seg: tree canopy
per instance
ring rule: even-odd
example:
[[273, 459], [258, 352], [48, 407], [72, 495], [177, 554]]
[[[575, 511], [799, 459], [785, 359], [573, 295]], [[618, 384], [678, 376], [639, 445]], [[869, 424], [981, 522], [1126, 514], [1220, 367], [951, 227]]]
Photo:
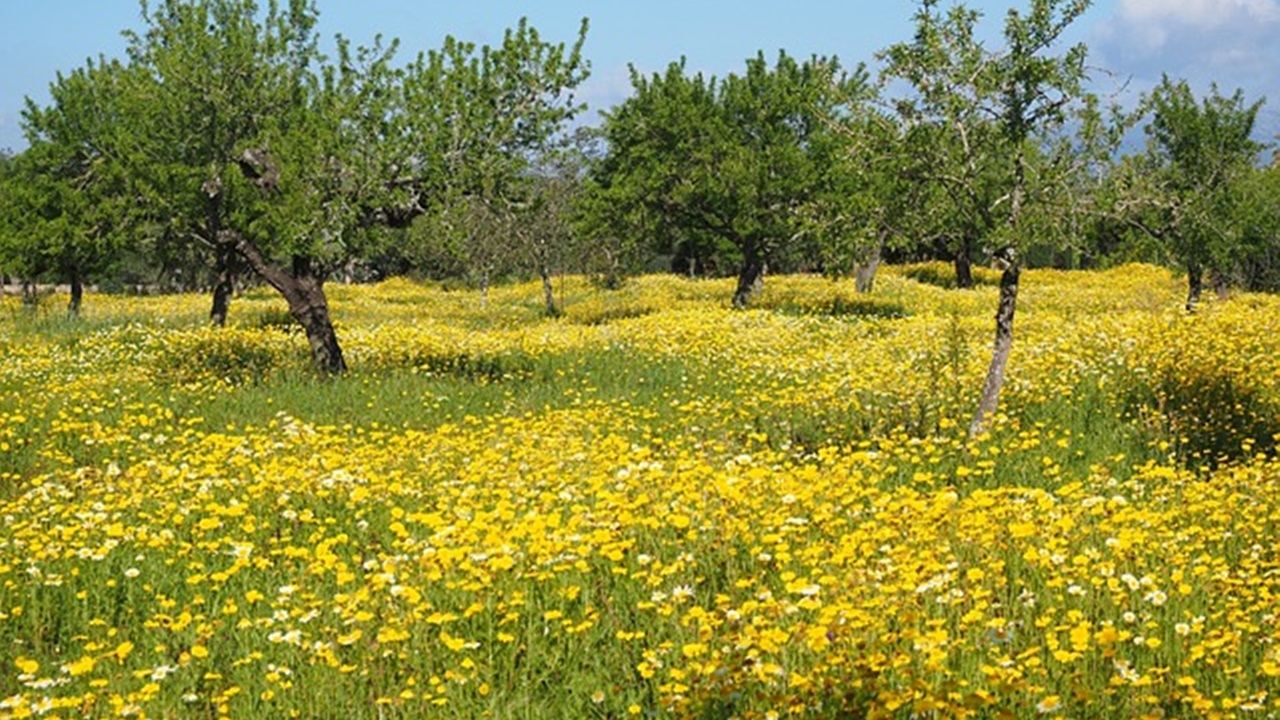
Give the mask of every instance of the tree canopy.
[[720, 79], [688, 73], [684, 61], [671, 63], [665, 72], [647, 77], [632, 69], [633, 96], [605, 114], [603, 133], [608, 150], [593, 179], [595, 190], [628, 231], [643, 234], [669, 247], [710, 245], [731, 248], [740, 264], [734, 306], [744, 306], [771, 258], [806, 233], [803, 209], [815, 196], [825, 176], [813, 149], [829, 131], [823, 119], [836, 114], [836, 95], [830, 92], [833, 73], [839, 86], [863, 83], [862, 73], [840, 74], [836, 60], [816, 57], [802, 63], [782, 52], [771, 67], [762, 54], [747, 61], [745, 72]]
[[1186, 269], [1188, 277], [1187, 310], [1193, 310], [1200, 298], [1203, 274], [1208, 268], [1221, 291], [1233, 266], [1243, 260], [1244, 240], [1250, 220], [1248, 189], [1262, 145], [1252, 138], [1256, 120], [1263, 101], [1247, 103], [1241, 90], [1224, 97], [1215, 86], [1199, 101], [1185, 80], [1173, 81], [1167, 75], [1147, 99], [1151, 119], [1145, 129], [1148, 139], [1147, 153], [1127, 168], [1137, 174], [1130, 178], [1127, 206], [1130, 221], [1158, 242], [1164, 251]]

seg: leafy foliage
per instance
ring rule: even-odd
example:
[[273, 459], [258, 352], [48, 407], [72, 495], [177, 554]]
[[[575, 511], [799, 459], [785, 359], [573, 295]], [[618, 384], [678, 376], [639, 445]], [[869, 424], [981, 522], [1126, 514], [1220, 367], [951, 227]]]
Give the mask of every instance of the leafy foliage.
[[1157, 241], [1164, 251], [1186, 269], [1188, 276], [1188, 310], [1198, 303], [1204, 270], [1212, 270], [1218, 283], [1225, 283], [1227, 274], [1243, 258], [1244, 236], [1248, 231], [1248, 183], [1254, 172], [1254, 164], [1262, 146], [1251, 137], [1262, 101], [1246, 103], [1242, 90], [1223, 97], [1215, 86], [1199, 101], [1185, 80], [1175, 82], [1166, 76], [1147, 99], [1152, 119], [1145, 129], [1149, 140], [1147, 154], [1125, 168], [1131, 170], [1129, 195], [1123, 200], [1129, 221]]
[[835, 59], [816, 58], [800, 63], [783, 52], [771, 68], [762, 54], [748, 60], [745, 73], [720, 79], [688, 74], [684, 61], [672, 63], [665, 71], [646, 78], [632, 68], [633, 95], [606, 115], [603, 132], [609, 151], [593, 177], [598, 206], [612, 209], [611, 225], [648, 238], [654, 245], [678, 249], [691, 259], [726, 253], [742, 266], [734, 305], [744, 306], [766, 263], [805, 234], [804, 211], [825, 178], [815, 147], [829, 130], [822, 119], [837, 112], [831, 82], [847, 87], [862, 83], [862, 74], [841, 74]]
[[16, 274], [29, 278], [48, 275], [73, 284], [72, 312], [78, 311], [78, 288], [85, 276], [103, 272], [111, 266], [119, 250], [128, 243], [132, 226], [137, 216], [122, 165], [114, 154], [116, 140], [127, 131], [118, 110], [129, 71], [117, 62], [100, 60], [68, 75], [60, 75], [51, 86], [52, 105], [43, 109], [29, 101], [23, 117], [29, 148], [8, 162], [0, 182], [0, 214], [7, 218], [8, 232], [0, 231], [0, 264]]
[[[1090, 0], [1033, 0], [1025, 13], [1010, 8], [1005, 19], [1003, 49], [991, 52], [980, 42], [975, 28], [980, 14], [959, 3], [943, 13], [936, 0], [919, 0], [914, 40], [892, 46], [881, 55], [886, 61], [885, 78], [906, 82], [910, 92], [896, 103], [898, 113], [915, 135], [917, 155], [924, 158], [915, 175], [949, 202], [948, 209], [957, 216], [963, 252], [977, 234], [1003, 270], [992, 359], [970, 431], [979, 435], [997, 406], [1013, 338], [1013, 325], [1023, 257], [1032, 240], [1028, 217], [1039, 220], [1034, 229], [1053, 229], [1052, 199], [1056, 188], [1076, 169], [1069, 144], [1047, 142], [1066, 122], [1071, 105], [1084, 94], [1086, 46], [1077, 45], [1058, 56], [1051, 52], [1067, 28], [1090, 6]], [[1041, 215], [1027, 215], [1031, 206], [1040, 206]]]
[[[523, 20], [496, 49], [447, 39], [441, 51], [429, 52], [402, 66], [395, 64], [396, 42], [356, 48], [340, 37], [336, 64], [319, 54], [315, 26], [319, 15], [312, 0], [269, 1], [263, 9], [255, 0], [162, 0], [154, 5], [142, 2], [143, 32], [128, 32], [128, 62], [117, 71], [118, 83], [91, 67], [61, 83], [68, 88], [56, 111], [68, 115], [70, 129], [54, 136], [55, 117], [32, 108], [27, 118], [32, 131], [48, 134], [52, 157], [29, 156], [38, 173], [55, 178], [66, 156], [80, 159], [81, 165], [98, 156], [110, 158], [124, 187], [102, 188], [114, 201], [145, 213], [151, 233], [177, 243], [197, 244], [212, 253], [218, 270], [212, 313], [215, 323], [222, 323], [239, 259], [289, 301], [290, 312], [306, 331], [317, 366], [332, 373], [346, 369], [328, 311], [323, 282], [336, 268], [373, 255], [390, 236], [385, 228], [405, 227], [415, 217], [462, 197], [505, 198], [507, 185], [516, 184], [533, 154], [582, 108], [572, 98], [572, 89], [587, 76], [580, 51], [587, 25], [571, 50], [545, 41]], [[93, 218], [66, 213], [60, 206], [42, 211], [79, 228], [94, 227]], [[33, 196], [46, 205], [60, 201], [49, 188], [32, 187]], [[111, 121], [92, 125], [82, 108], [101, 108]], [[75, 167], [69, 177], [84, 183], [85, 171]], [[105, 213], [112, 207], [95, 201], [85, 205]], [[74, 154], [86, 146], [93, 152], [85, 160]]]

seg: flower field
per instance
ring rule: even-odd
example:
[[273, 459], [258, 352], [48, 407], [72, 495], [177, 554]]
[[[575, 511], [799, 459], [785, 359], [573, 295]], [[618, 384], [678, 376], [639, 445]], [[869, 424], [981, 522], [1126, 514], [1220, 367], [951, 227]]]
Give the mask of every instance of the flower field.
[[489, 298], [402, 281], [329, 288], [351, 375], [326, 382], [307, 373], [307, 344], [269, 293], [254, 291], [232, 304], [232, 328], [204, 328], [207, 297], [88, 298], [81, 321], [0, 303], [0, 717], [387, 718], [779, 718], [1274, 717], [1280, 713], [1280, 495], [1280, 299], [1245, 294], [1181, 312], [1182, 279], [1150, 266], [1127, 266], [1107, 272], [1026, 272], [1008, 384], [989, 435], [964, 436], [988, 358], [996, 289], [950, 290], [916, 281], [920, 268], [885, 268], [873, 294], [860, 296], [845, 281], [773, 276], [754, 310], [728, 311], [732, 282], [644, 276], [611, 293], [572, 278], [557, 285], [565, 316], [545, 319], [534, 284], [495, 288]]

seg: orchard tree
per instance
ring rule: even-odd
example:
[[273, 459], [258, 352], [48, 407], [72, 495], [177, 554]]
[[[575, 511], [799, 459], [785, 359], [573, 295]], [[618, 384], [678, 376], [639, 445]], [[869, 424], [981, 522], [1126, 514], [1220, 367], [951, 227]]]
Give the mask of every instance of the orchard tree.
[[431, 277], [464, 277], [479, 289], [481, 307], [487, 306], [490, 286], [494, 280], [516, 272], [517, 268], [506, 216], [490, 211], [490, 205], [479, 197], [461, 195], [414, 220], [406, 235], [405, 259], [410, 266]]
[[111, 154], [118, 157], [143, 210], [164, 237], [208, 247], [220, 270], [211, 317], [224, 321], [234, 261], [238, 259], [281, 294], [305, 332], [317, 367], [330, 374], [347, 368], [332, 323], [323, 287], [328, 274], [387, 239], [387, 228], [403, 228], [444, 197], [478, 192], [473, 182], [456, 192], [454, 171], [478, 161], [490, 163], [483, 175], [498, 185], [519, 172], [528, 151], [558, 131], [576, 112], [571, 90], [587, 76], [580, 52], [586, 24], [572, 49], [547, 43], [523, 21], [494, 49], [446, 39], [444, 48], [397, 66], [395, 42], [355, 48], [339, 37], [336, 63], [329, 63], [319, 54], [314, 30], [318, 15], [311, 0], [270, 1], [263, 10], [254, 0], [162, 0], [153, 6], [143, 0], [144, 31], [128, 34], [130, 83], [120, 97], [121, 128]]
[[214, 260], [215, 276], [210, 320], [217, 326], [225, 323], [233, 287], [237, 248], [232, 238], [262, 216], [263, 199], [239, 163], [266, 156], [269, 128], [287, 123], [314, 100], [309, 73], [318, 56], [313, 32], [317, 14], [307, 1], [293, 0], [283, 8], [273, 0], [263, 18], [254, 0], [160, 0], [155, 4], [142, 0], [142, 16], [147, 27], [141, 32], [126, 32], [130, 62], [138, 71], [132, 91], [125, 99], [133, 137], [121, 144], [131, 178], [144, 199], [145, 208], [165, 234], [197, 244]]
[[1228, 97], [1220, 94], [1215, 84], [1199, 102], [1185, 80], [1172, 81], [1167, 75], [1147, 99], [1152, 119], [1146, 127], [1148, 151], [1134, 167], [1140, 175], [1130, 179], [1134, 191], [1127, 200], [1127, 217], [1133, 225], [1156, 240], [1163, 250], [1185, 268], [1188, 280], [1187, 311], [1193, 311], [1201, 297], [1206, 269], [1220, 295], [1225, 293], [1228, 272], [1239, 259], [1246, 228], [1245, 192], [1263, 145], [1251, 139], [1262, 100], [1247, 104], [1240, 89]]
[[[633, 233], [654, 238], [670, 233], [688, 244], [727, 244], [740, 256], [741, 265], [732, 305], [745, 307], [771, 259], [806, 233], [804, 212], [823, 176], [808, 145], [828, 130], [822, 117], [833, 115], [828, 81], [836, 61], [816, 58], [803, 64], [781, 52], [772, 68], [761, 54], [747, 61], [746, 72], [720, 79], [688, 74], [683, 61], [670, 64], [665, 73], [645, 77], [632, 68], [633, 95], [606, 115], [603, 130], [608, 152], [592, 179], [598, 207], [611, 208]], [[841, 75], [840, 83], [857, 81]]]
[[562, 272], [573, 251], [572, 203], [577, 190], [577, 178], [556, 164], [533, 169], [515, 185], [507, 188], [501, 198], [458, 197], [438, 212], [418, 219], [410, 234], [422, 260], [435, 261], [437, 266], [457, 266], [478, 281], [482, 307], [487, 305], [490, 282], [494, 276], [534, 273], [542, 284], [545, 313], [552, 318], [562, 313], [553, 293], [553, 276]]
[[550, 317], [559, 316], [562, 311], [555, 299], [552, 282], [552, 275], [562, 273], [573, 249], [574, 231], [571, 218], [572, 208], [580, 183], [579, 167], [570, 155], [564, 152], [555, 152], [546, 156], [543, 163], [525, 179], [526, 188], [512, 214], [513, 221], [511, 235], [515, 242], [517, 251], [537, 275], [542, 285], [545, 313]]
[[108, 269], [128, 242], [136, 213], [119, 158], [112, 154], [118, 136], [128, 131], [119, 114], [121, 91], [128, 70], [117, 62], [101, 60], [65, 76], [60, 74], [50, 88], [52, 104], [43, 109], [28, 101], [22, 120], [29, 147], [13, 160], [3, 191], [10, 229], [0, 247], [18, 273], [28, 278], [46, 275], [70, 286], [69, 312], [74, 315], [80, 312], [85, 278]]
[[971, 263], [982, 242], [1007, 222], [1007, 208], [1002, 201], [1012, 174], [1010, 144], [998, 122], [992, 79], [982, 77], [994, 60], [990, 52], [974, 37], [980, 13], [959, 4], [943, 15], [933, 2], [922, 2], [916, 17], [916, 36], [912, 42], [897, 44], [879, 54], [885, 64], [880, 82], [905, 81], [912, 92], [893, 103], [904, 126], [902, 169], [933, 201], [922, 206], [917, 231], [920, 242], [943, 250], [954, 258], [957, 287], [972, 288]]
[[910, 92], [896, 104], [903, 121], [911, 126], [927, 128], [928, 163], [918, 172], [922, 180], [942, 188], [959, 215], [980, 224], [983, 248], [1002, 270], [992, 358], [969, 434], [983, 433], [998, 404], [1013, 339], [1013, 328], [1024, 250], [1036, 242], [1024, 226], [1029, 206], [1044, 200], [1047, 191], [1059, 185], [1054, 175], [1067, 172], [1074, 165], [1065, 158], [1046, 158], [1037, 164], [1038, 172], [1029, 173], [1029, 158], [1037, 147], [1066, 147], [1047, 143], [1047, 138], [1064, 124], [1074, 103], [1084, 95], [1086, 47], [1078, 44], [1059, 56], [1053, 52], [1064, 32], [1091, 5], [1090, 0], [1032, 0], [1027, 10], [1009, 9], [1005, 19], [1002, 49], [989, 51], [977, 38], [978, 13], [958, 3], [944, 13], [937, 0], [920, 0], [915, 19], [915, 39], [884, 50], [886, 79], [904, 82]]

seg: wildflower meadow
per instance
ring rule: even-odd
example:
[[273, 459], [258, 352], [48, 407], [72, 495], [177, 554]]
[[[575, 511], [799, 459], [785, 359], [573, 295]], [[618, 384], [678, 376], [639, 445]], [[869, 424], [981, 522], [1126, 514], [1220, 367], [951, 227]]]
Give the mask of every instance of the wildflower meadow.
[[0, 718], [278, 718], [1270, 718], [1280, 713], [1280, 464], [1280, 298], [1243, 293], [1183, 310], [1184, 279], [1144, 264], [1094, 272], [1027, 271], [1001, 408], [984, 435], [966, 434], [989, 357], [997, 288], [945, 289], [945, 265], [884, 268], [872, 294], [855, 294], [852, 281], [771, 275], [752, 310], [730, 311], [733, 282], [647, 275], [607, 291], [575, 276], [555, 281], [563, 315], [546, 318], [539, 284], [495, 286], [487, 295], [400, 280], [328, 289], [351, 371], [329, 379], [311, 371], [307, 342], [274, 292], [254, 289], [232, 302], [228, 328], [206, 328], [207, 297], [87, 295], [82, 318], [65, 318], [55, 298], [34, 311], [4, 297], [0, 318]]

